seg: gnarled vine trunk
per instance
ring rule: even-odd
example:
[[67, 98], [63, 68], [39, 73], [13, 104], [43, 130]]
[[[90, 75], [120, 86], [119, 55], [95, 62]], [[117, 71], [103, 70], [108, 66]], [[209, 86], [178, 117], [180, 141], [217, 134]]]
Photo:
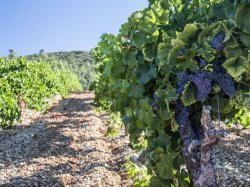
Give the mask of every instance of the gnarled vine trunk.
[[215, 130], [211, 118], [211, 106], [203, 106], [201, 118], [201, 125], [199, 131], [203, 134], [199, 139], [195, 134], [195, 130], [192, 126], [190, 122], [184, 126], [180, 126], [179, 130], [182, 142], [183, 142], [183, 155], [186, 162], [187, 168], [194, 187], [216, 187], [218, 186], [215, 173], [214, 164], [214, 155], [213, 148], [217, 143], [220, 138], [225, 136], [224, 132], [219, 130]]

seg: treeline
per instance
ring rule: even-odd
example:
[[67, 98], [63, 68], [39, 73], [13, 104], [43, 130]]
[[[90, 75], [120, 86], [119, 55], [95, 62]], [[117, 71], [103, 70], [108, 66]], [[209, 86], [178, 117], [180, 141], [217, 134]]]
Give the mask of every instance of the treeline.
[[85, 51], [74, 51], [66, 52], [64, 51], [47, 53], [46, 54], [44, 50], [40, 50], [38, 54], [36, 54], [25, 56], [27, 60], [31, 61], [35, 61], [40, 60], [45, 61], [51, 64], [52, 68], [66, 68], [68, 69], [77, 76], [84, 90], [88, 90], [89, 86], [93, 82], [94, 78], [94, 66], [93, 59], [89, 53]]

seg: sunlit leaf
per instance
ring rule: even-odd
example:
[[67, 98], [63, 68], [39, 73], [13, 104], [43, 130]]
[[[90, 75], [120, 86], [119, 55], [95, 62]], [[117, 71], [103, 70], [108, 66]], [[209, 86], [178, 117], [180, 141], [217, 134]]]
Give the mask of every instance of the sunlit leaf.
[[247, 58], [246, 58], [242, 56], [239, 57], [235, 57], [231, 58], [224, 62], [223, 66], [232, 77], [237, 77], [241, 75], [242, 73], [246, 71], [246, 67], [250, 66], [249, 65]]

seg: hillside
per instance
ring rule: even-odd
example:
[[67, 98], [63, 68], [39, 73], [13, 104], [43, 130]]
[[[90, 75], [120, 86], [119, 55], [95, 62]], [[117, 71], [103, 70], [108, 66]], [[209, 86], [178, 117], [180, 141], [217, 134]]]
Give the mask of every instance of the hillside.
[[94, 79], [94, 64], [93, 59], [89, 53], [85, 51], [72, 51], [68, 52], [64, 51], [46, 53], [45, 54], [44, 50], [39, 50], [41, 51], [37, 54], [29, 55], [25, 56], [28, 60], [32, 61], [43, 60], [51, 63], [52, 67], [65, 67], [70, 69], [70, 71], [77, 75], [77, 76], [81, 83], [83, 88], [86, 90], [88, 89], [91, 83]]

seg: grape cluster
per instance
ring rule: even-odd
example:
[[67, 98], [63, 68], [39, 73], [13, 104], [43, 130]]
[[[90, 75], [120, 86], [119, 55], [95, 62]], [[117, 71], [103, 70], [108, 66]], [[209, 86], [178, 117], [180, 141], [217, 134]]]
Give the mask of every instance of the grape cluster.
[[186, 73], [184, 72], [179, 73], [177, 74], [178, 78], [178, 82], [177, 83], [178, 87], [176, 91], [176, 92], [179, 96], [179, 98], [184, 90], [185, 85], [188, 81], [188, 77]]
[[186, 108], [185, 107], [182, 101], [180, 100], [182, 99], [178, 99], [176, 102], [175, 108], [175, 112], [178, 113], [179, 113], [184, 109], [182, 108]]
[[207, 98], [212, 88], [212, 74], [209, 72], [204, 70], [200, 70], [195, 73], [188, 76], [189, 80], [194, 83], [197, 89], [196, 96], [196, 98], [197, 100], [202, 102], [203, 101]]
[[184, 130], [184, 129], [187, 125], [187, 124], [189, 121], [189, 112], [188, 108], [184, 106], [184, 105], [180, 99], [178, 99], [175, 106], [175, 118], [180, 127], [179, 129], [180, 131]]
[[180, 131], [182, 131], [186, 125], [189, 120], [189, 112], [187, 108], [184, 105], [181, 99], [182, 92], [184, 91], [185, 85], [188, 81], [189, 81], [188, 76], [185, 72], [181, 72], [177, 74], [178, 80], [177, 84], [178, 88], [177, 88], [176, 92], [179, 96], [179, 97], [175, 104], [175, 118], [180, 127], [179, 130]]
[[212, 72], [213, 80], [219, 84], [221, 88], [224, 92], [227, 95], [231, 97], [235, 95], [236, 91], [234, 83], [234, 80], [232, 78], [220, 64], [214, 64], [213, 69], [213, 74]]
[[220, 51], [222, 50], [224, 46], [223, 47], [223, 43], [225, 36], [226, 35], [222, 32], [219, 33], [212, 39], [210, 44], [212, 48], [216, 50], [216, 51]]
[[[226, 95], [231, 96], [235, 94], [236, 90], [234, 85], [234, 81], [232, 78], [226, 71], [222, 66], [224, 60], [220, 60], [222, 61], [214, 62], [213, 67], [213, 72], [212, 72], [205, 70], [197, 70], [196, 72], [188, 74], [187, 72], [181, 72], [177, 74], [178, 79], [176, 92], [179, 94], [179, 99], [176, 101], [175, 106], [175, 117], [177, 122], [180, 126], [179, 131], [183, 131], [188, 124], [186, 123], [189, 123], [189, 115], [192, 115], [191, 114], [188, 108], [184, 106], [184, 105], [180, 97], [188, 81], [192, 82], [196, 87], [196, 100], [202, 102], [207, 99], [207, 98], [212, 90], [212, 82], [214, 81], [215, 82], [214, 89], [214, 93], [216, 93], [220, 92], [220, 89], [224, 91]], [[199, 64], [200, 68], [203, 67], [207, 66], [207, 62], [204, 59], [196, 57], [195, 59]], [[157, 95], [154, 95], [154, 100], [158, 100]]]
[[185, 106], [181, 112], [176, 114], [176, 120], [181, 127], [185, 127], [187, 125], [185, 125], [189, 120], [189, 112], [187, 108]]
[[182, 93], [184, 90], [185, 84], [189, 81], [195, 84], [196, 88], [196, 97], [197, 101], [203, 102], [208, 96], [212, 89], [212, 81], [214, 81], [219, 84], [216, 88], [216, 94], [220, 91], [219, 87], [223, 90], [225, 94], [231, 97], [235, 94], [236, 90], [235, 88], [234, 81], [232, 78], [226, 71], [222, 66], [222, 62], [215, 62], [213, 66], [213, 71], [211, 74], [209, 71], [205, 70], [199, 70], [194, 73], [188, 75], [184, 72], [179, 73], [177, 74], [178, 78], [177, 87], [178, 85], [176, 92], [179, 96], [180, 99]]

